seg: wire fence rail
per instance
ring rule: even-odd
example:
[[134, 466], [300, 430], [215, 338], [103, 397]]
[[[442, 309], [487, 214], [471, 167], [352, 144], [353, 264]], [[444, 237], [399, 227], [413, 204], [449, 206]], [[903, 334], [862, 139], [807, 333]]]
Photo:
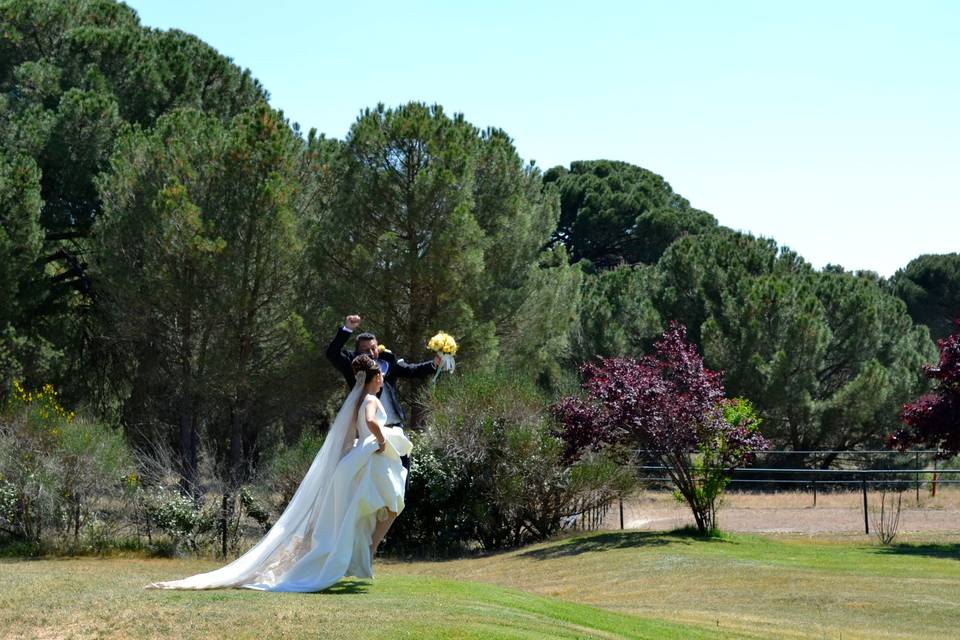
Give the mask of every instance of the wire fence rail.
[[[941, 468], [937, 450], [912, 450], [904, 452], [885, 450], [768, 450], [754, 454], [754, 464], [737, 468], [731, 473], [729, 483], [744, 487], [754, 486], [761, 491], [768, 491], [777, 487], [807, 488], [812, 495], [813, 507], [817, 505], [818, 492], [854, 487], [858, 487], [862, 494], [865, 533], [870, 534], [868, 511], [868, 493], [872, 488], [902, 492], [912, 487], [919, 505], [921, 489], [926, 486], [935, 497], [938, 485], [960, 484], [960, 468]], [[651, 463], [655, 452], [637, 449], [637, 462], [634, 466], [647, 486], [672, 485], [672, 480], [664, 474], [669, 470], [665, 466]], [[598, 529], [611, 505], [587, 508], [577, 515], [577, 528], [584, 530]], [[620, 528], [624, 529], [624, 506], [622, 496], [618, 501]], [[799, 459], [800, 463], [788, 464]]]

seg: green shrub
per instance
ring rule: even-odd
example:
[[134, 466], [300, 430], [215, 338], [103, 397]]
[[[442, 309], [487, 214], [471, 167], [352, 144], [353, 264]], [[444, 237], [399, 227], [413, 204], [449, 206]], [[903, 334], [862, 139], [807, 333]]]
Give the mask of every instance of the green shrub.
[[[261, 486], [245, 485], [237, 487], [222, 479], [209, 450], [201, 449], [199, 457], [197, 490], [188, 494], [184, 493], [174, 451], [165, 443], [153, 443], [150, 447], [139, 450], [136, 457], [140, 473], [133, 488], [129, 519], [135, 526], [138, 543], [152, 554], [167, 557], [190, 553], [214, 554], [222, 558], [240, 552], [247, 543], [259, 539], [270, 527], [272, 516], [270, 507], [264, 497], [275, 495], [268, 478]], [[124, 539], [117, 537], [116, 545], [124, 545]], [[283, 477], [290, 478], [295, 471], [291, 471]]]
[[13, 395], [0, 414], [0, 530], [9, 537], [37, 545], [45, 540], [61, 547], [79, 548], [86, 525], [99, 519], [103, 525], [106, 510], [124, 504], [128, 480], [132, 474], [132, 460], [122, 435], [118, 431], [98, 422], [76, 416], [62, 407], [53, 388], [48, 385], [37, 391], [29, 391], [15, 383]]
[[13, 523], [16, 517], [17, 503], [17, 494], [16, 487], [7, 480], [0, 478], [0, 522], [5, 523]]
[[278, 500], [275, 506], [278, 512], [283, 511], [302, 481], [324, 441], [324, 437], [305, 430], [294, 444], [287, 446], [282, 446], [275, 452], [267, 465], [266, 476], [266, 482], [278, 496]]
[[[223, 486], [215, 487], [197, 496], [185, 495], [171, 473], [158, 473], [157, 460], [148, 460], [144, 466], [151, 467], [146, 481], [148, 486], [137, 488], [135, 499], [139, 539], [146, 535], [146, 545], [141, 545], [155, 555], [170, 557], [188, 553], [215, 554], [222, 557], [238, 553], [249, 539], [256, 540], [270, 528], [270, 513], [249, 485], [231, 491]], [[123, 540], [114, 540], [118, 546]]]
[[168, 536], [172, 542], [173, 551], [171, 555], [175, 555], [185, 547], [192, 552], [198, 552], [213, 541], [218, 517], [215, 507], [210, 506], [204, 507], [203, 503], [198, 503], [177, 491], [166, 489], [157, 489], [146, 499], [146, 511], [153, 525]]
[[462, 549], [475, 536], [471, 511], [474, 501], [465, 499], [473, 491], [472, 479], [459, 473], [459, 466], [438, 452], [428, 448], [426, 438], [411, 434], [414, 445], [405, 498], [405, 510], [391, 530], [384, 544], [386, 550], [425, 551], [435, 554], [452, 554]]
[[632, 484], [632, 474], [600, 452], [571, 466], [563, 462], [564, 443], [552, 434], [555, 427], [547, 411], [549, 403], [532, 381], [507, 372], [475, 373], [443, 379], [425, 394], [426, 424], [422, 433], [416, 436], [404, 514], [389, 535], [388, 547], [398, 550], [425, 550], [437, 553], [475, 546], [488, 550], [514, 546], [549, 537], [559, 531], [570, 517], [585, 506], [604, 504]]

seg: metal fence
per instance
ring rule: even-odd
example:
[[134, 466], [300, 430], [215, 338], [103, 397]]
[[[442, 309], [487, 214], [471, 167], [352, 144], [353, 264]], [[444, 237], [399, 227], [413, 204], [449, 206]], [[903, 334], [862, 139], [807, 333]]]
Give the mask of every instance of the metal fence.
[[[752, 464], [735, 470], [730, 479], [731, 485], [746, 489], [753, 488], [761, 492], [785, 488], [806, 489], [811, 493], [813, 506], [816, 507], [818, 492], [859, 489], [863, 497], [864, 530], [869, 534], [870, 530], [867, 494], [872, 489], [901, 491], [912, 490], [919, 505], [921, 490], [927, 489], [935, 496], [938, 486], [960, 484], [960, 468], [943, 467], [943, 463], [932, 450], [915, 450], [904, 452], [885, 450], [769, 450], [755, 454]], [[665, 475], [667, 468], [655, 463], [655, 458], [650, 451], [638, 450], [636, 467], [647, 486], [673, 486], [670, 478]], [[599, 528], [609, 507], [586, 509], [577, 515], [577, 528], [589, 530]], [[624, 528], [623, 501], [621, 497], [619, 504], [620, 528]]]
[[[561, 526], [561, 530], [576, 531], [593, 531], [601, 528], [608, 512], [615, 502], [599, 502], [591, 500], [584, 500], [576, 507], [571, 515], [562, 519]], [[620, 509], [622, 515], [622, 498], [620, 498]]]

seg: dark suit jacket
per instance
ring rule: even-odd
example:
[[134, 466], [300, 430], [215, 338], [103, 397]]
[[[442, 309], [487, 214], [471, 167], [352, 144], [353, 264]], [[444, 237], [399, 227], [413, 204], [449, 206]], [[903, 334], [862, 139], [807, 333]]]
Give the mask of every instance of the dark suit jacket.
[[[380, 353], [379, 359], [387, 364], [387, 371], [384, 377], [384, 387], [381, 391], [381, 397], [385, 405], [390, 402], [394, 411], [401, 421], [405, 421], [405, 415], [397, 397], [395, 384], [398, 378], [413, 378], [422, 379], [434, 374], [436, 370], [433, 360], [415, 364], [411, 364], [399, 359], [391, 351], [387, 350]], [[342, 326], [326, 350], [326, 357], [343, 376], [349, 388], [353, 388], [356, 383], [356, 379], [351, 366], [352, 360], [359, 354], [346, 350], [345, 345], [353, 333]]]

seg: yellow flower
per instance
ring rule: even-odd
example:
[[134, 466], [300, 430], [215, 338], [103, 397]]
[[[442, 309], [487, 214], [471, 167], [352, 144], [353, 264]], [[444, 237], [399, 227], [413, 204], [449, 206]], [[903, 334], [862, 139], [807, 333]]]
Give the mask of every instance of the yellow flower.
[[458, 346], [453, 336], [442, 331], [431, 338], [427, 345], [430, 350], [451, 355], [456, 355], [458, 348]]

